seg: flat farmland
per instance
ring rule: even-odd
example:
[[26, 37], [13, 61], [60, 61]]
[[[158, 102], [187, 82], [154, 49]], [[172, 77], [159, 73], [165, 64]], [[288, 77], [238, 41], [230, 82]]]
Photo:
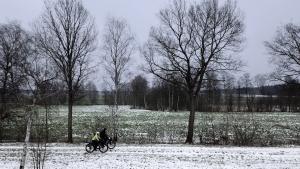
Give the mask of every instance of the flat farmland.
[[[209, 144], [213, 142], [212, 140], [219, 138], [223, 135], [228, 135], [229, 139], [233, 142], [239, 130], [243, 132], [251, 131], [260, 137], [252, 139], [260, 140], [265, 139], [265, 144], [297, 144], [300, 138], [298, 130], [300, 126], [300, 113], [284, 112], [260, 112], [242, 113], [236, 112], [232, 113], [224, 112], [196, 112], [194, 139], [196, 143], [204, 142]], [[119, 141], [125, 143], [180, 143], [184, 142], [187, 130], [187, 126], [189, 111], [172, 112], [168, 112], [132, 109], [128, 106], [120, 106], [118, 113], [119, 120], [118, 123], [118, 129]], [[73, 133], [76, 142], [83, 142], [88, 140], [91, 133], [104, 127], [108, 128], [110, 132], [112, 128], [111, 113], [111, 108], [108, 106], [74, 106], [73, 121]], [[60, 142], [65, 141], [67, 134], [67, 106], [55, 106], [51, 108], [49, 115], [49, 138], [54, 142]], [[25, 127], [24, 119], [19, 119], [18, 122], [7, 123], [5, 129], [8, 133], [13, 132], [18, 128], [24, 131]], [[44, 118], [45, 110], [41, 108], [36, 110], [38, 115], [34, 123], [37, 127]], [[9, 138], [14, 141], [17, 138]]]

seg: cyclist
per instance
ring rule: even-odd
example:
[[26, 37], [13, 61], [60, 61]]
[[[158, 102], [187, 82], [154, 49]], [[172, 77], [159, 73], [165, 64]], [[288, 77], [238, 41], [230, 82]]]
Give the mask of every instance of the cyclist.
[[108, 136], [106, 132], [107, 129], [105, 128], [103, 128], [100, 133], [100, 141], [101, 145], [104, 145], [106, 142], [108, 138]]
[[94, 149], [95, 150], [96, 150], [98, 145], [100, 141], [100, 133], [98, 132], [96, 132], [94, 136], [92, 138], [92, 142]]

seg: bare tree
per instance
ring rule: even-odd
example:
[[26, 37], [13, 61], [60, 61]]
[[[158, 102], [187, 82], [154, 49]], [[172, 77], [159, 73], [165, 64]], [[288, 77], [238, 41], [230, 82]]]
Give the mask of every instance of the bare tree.
[[[230, 1], [226, 1], [223, 5], [219, 5], [218, 0], [205, 0], [200, 3], [189, 5], [183, 0], [175, 0], [173, 4], [168, 8], [161, 10], [159, 14], [160, 23], [160, 27], [151, 28], [150, 38], [149, 42], [145, 45], [143, 53], [149, 66], [149, 71], [155, 75], [171, 83], [177, 84], [185, 90], [189, 97], [190, 103], [190, 113], [186, 143], [193, 143], [193, 134], [195, 115], [195, 99], [199, 92], [205, 79], [205, 75], [209, 72], [231, 70], [236, 70], [241, 63], [231, 55], [229, 55], [240, 50], [240, 45], [243, 40], [242, 34], [244, 29], [242, 18], [234, 3]], [[174, 79], [167, 77], [174, 77], [182, 79], [181, 81], [174, 83]]]
[[276, 37], [272, 40], [268, 42], [264, 43], [272, 56], [271, 61], [273, 63], [277, 66], [275, 71], [273, 74], [273, 78], [274, 78], [281, 81], [288, 82], [285, 80], [287, 76], [295, 79], [300, 77], [300, 26], [290, 23], [288, 24], [287, 24], [279, 30], [278, 31]]
[[242, 92], [242, 83], [240, 79], [236, 82], [237, 96], [237, 110], [238, 112], [242, 110], [241, 106], [242, 108], [242, 94], [241, 96]]
[[227, 73], [223, 75], [224, 91], [225, 97], [224, 95], [224, 100], [226, 107], [226, 111], [231, 112], [234, 110], [234, 97], [235, 79], [233, 75]]
[[28, 34], [24, 31], [18, 23], [14, 22], [9, 23], [0, 25], [0, 83], [1, 101], [0, 116], [0, 120], [8, 117], [7, 106], [8, 102], [11, 101], [13, 97], [17, 96], [19, 88], [25, 81], [26, 76], [23, 73], [21, 69], [22, 65], [26, 63], [26, 57], [28, 54], [28, 50], [27, 50], [29, 38]]
[[206, 92], [207, 108], [205, 111], [220, 111], [220, 105], [221, 95], [219, 90], [219, 86], [220, 80], [216, 80], [218, 79], [217, 74], [216, 74], [213, 72], [208, 72], [206, 76], [207, 78], [206, 83], [204, 84]]
[[260, 94], [264, 95], [266, 94], [265, 87], [267, 84], [268, 79], [267, 75], [263, 74], [257, 74], [254, 78], [255, 86], [259, 88]]
[[[32, 138], [31, 126], [33, 122], [39, 121], [38, 133], [36, 134], [38, 138], [38, 142], [37, 146], [32, 148], [33, 152], [34, 168], [43, 168], [46, 155], [46, 145], [48, 141], [49, 132], [48, 127], [48, 120], [50, 107], [48, 103], [48, 98], [56, 94], [52, 89], [54, 88], [54, 82], [57, 76], [57, 71], [54, 65], [50, 61], [51, 58], [45, 56], [38, 53], [37, 47], [34, 42], [34, 38], [30, 37], [31, 40], [27, 42], [27, 62], [22, 65], [22, 71], [26, 76], [27, 87], [32, 93], [31, 97], [32, 103], [31, 105], [26, 105], [27, 124], [26, 135], [23, 149], [23, 153], [21, 161], [20, 168], [24, 168], [26, 161], [27, 147], [30, 140], [28, 139]], [[37, 114], [38, 104], [42, 105], [45, 109], [45, 114]], [[39, 116], [42, 115], [42, 117]]]
[[247, 73], [243, 74], [240, 78], [240, 81], [242, 85], [243, 88], [246, 101], [246, 106], [247, 110], [246, 111], [252, 112], [254, 108], [255, 94], [254, 92], [252, 80], [249, 73]]
[[147, 92], [148, 88], [148, 83], [146, 79], [141, 75], [137, 75], [131, 82], [131, 90], [133, 98], [133, 108], [140, 108], [142, 107], [146, 109], [147, 108], [146, 97]]
[[86, 94], [85, 95], [88, 100], [88, 103], [92, 105], [96, 105], [98, 102], [98, 96], [99, 96], [97, 88], [95, 84], [92, 81], [88, 82], [85, 86], [85, 90]]
[[33, 95], [32, 100], [32, 105], [26, 105], [25, 113], [27, 122], [26, 131], [26, 135], [24, 143], [23, 152], [21, 157], [20, 168], [24, 168], [26, 159], [27, 152], [27, 148], [29, 140], [31, 133], [31, 125], [33, 121], [32, 117], [34, 112], [36, 112], [34, 108], [39, 95], [37, 91], [41, 91], [41, 84], [42, 79], [38, 77], [46, 77], [40, 75], [44, 73], [48, 74], [50, 71], [44, 71], [42, 72], [39, 70], [47, 68], [46, 64], [39, 62], [34, 62], [40, 57], [36, 57], [35, 52], [33, 40], [31, 36], [25, 31], [21, 28], [19, 24], [12, 22], [12, 23], [1, 25], [0, 31], [1, 47], [1, 66], [3, 75], [3, 79], [1, 79], [3, 84], [2, 93], [2, 101], [5, 109], [1, 109], [6, 111], [6, 104], [9, 99], [10, 101], [9, 95], [17, 95], [18, 89], [22, 84], [24, 88], [27, 82], [28, 86], [35, 85], [34, 90], [32, 90]]
[[[103, 63], [111, 81], [113, 85], [112, 90], [114, 90], [114, 110], [112, 110], [112, 115], [113, 121], [115, 124], [117, 119], [118, 101], [118, 93], [121, 85], [124, 79], [125, 72], [128, 70], [128, 64], [131, 56], [134, 50], [134, 37], [130, 30], [129, 26], [125, 20], [114, 18], [109, 18], [106, 25], [104, 36], [104, 41], [102, 47], [104, 54], [103, 58], [105, 59]], [[114, 136], [116, 139], [116, 124], [112, 126], [114, 126]]]
[[46, 55], [51, 58], [57, 67], [67, 87], [68, 101], [68, 142], [73, 143], [72, 132], [72, 108], [76, 94], [83, 82], [91, 72], [92, 68], [89, 63], [89, 56], [95, 49], [95, 45], [97, 34], [94, 23], [94, 19], [90, 16], [88, 12], [84, 7], [81, 1], [77, 0], [59, 0], [53, 3], [49, 2], [45, 4], [46, 8], [44, 13], [35, 25], [35, 30], [39, 49]]

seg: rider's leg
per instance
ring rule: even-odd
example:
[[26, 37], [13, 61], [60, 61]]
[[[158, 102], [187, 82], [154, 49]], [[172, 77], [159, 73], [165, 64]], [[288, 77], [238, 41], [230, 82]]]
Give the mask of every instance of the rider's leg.
[[92, 141], [92, 143], [95, 151], [97, 148], [98, 142], [95, 140]]
[[105, 139], [101, 139], [99, 142], [102, 147], [103, 147], [105, 143], [104, 140]]

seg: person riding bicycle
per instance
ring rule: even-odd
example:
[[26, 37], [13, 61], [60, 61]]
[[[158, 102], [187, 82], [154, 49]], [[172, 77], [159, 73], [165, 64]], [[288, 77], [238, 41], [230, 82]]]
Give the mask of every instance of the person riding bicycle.
[[105, 144], [108, 139], [108, 136], [106, 132], [107, 129], [105, 128], [103, 128], [100, 133], [100, 142], [103, 146]]
[[92, 138], [92, 142], [94, 149], [95, 150], [96, 150], [98, 145], [100, 141], [100, 133], [98, 132], [96, 132], [94, 136]]

